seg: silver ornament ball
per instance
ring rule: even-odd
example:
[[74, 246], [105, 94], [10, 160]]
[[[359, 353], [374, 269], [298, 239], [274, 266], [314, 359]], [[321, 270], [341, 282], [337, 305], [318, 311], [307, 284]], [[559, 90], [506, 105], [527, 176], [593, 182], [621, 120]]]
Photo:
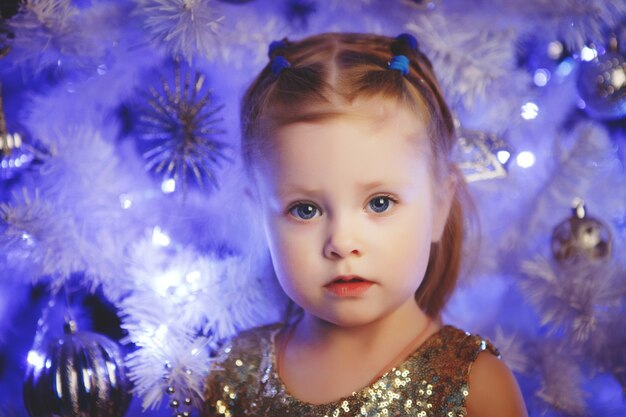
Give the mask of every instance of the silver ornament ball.
[[573, 206], [573, 211], [572, 216], [558, 224], [553, 230], [551, 243], [553, 256], [556, 261], [562, 264], [568, 264], [572, 262], [580, 260], [595, 261], [602, 261], [607, 259], [611, 256], [612, 248], [612, 238], [610, 230], [606, 224], [595, 218], [587, 216], [586, 209], [584, 203], [581, 199], [575, 199]]

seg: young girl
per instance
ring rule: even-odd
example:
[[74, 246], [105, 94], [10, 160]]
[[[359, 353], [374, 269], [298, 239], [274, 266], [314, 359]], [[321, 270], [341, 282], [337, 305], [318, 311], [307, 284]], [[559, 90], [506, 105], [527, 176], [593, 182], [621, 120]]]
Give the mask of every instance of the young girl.
[[463, 178], [449, 158], [455, 138], [452, 118], [427, 58], [419, 51], [414, 37], [404, 34], [394, 39], [374, 35], [329, 33], [310, 37], [298, 42], [274, 42], [270, 48], [270, 61], [246, 93], [242, 107], [243, 158], [250, 171], [277, 279], [295, 306], [285, 323], [245, 331], [230, 341], [207, 379], [205, 416], [447, 416], [511, 417], [527, 415], [516, 383], [490, 342], [441, 323], [440, 314], [455, 286], [460, 262], [463, 227], [461, 197], [465, 188]]

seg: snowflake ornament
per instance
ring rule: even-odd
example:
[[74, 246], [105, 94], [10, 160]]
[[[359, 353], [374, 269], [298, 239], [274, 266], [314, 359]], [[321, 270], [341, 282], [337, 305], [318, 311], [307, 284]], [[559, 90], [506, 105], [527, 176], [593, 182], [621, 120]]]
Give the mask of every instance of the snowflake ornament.
[[182, 70], [179, 63], [175, 63], [173, 83], [168, 82], [162, 75], [160, 87], [152, 86], [144, 93], [145, 103], [139, 113], [139, 121], [136, 129], [138, 136], [149, 144], [150, 149], [144, 153], [147, 170], [162, 175], [165, 181], [171, 180], [176, 184], [182, 184], [183, 192], [187, 190], [188, 181], [192, 176], [202, 188], [207, 182], [211, 187], [218, 188], [216, 169], [222, 162], [232, 160], [226, 153], [228, 145], [216, 137], [226, 132], [218, 126], [222, 119], [218, 115], [223, 106], [213, 104], [213, 92], [207, 87], [205, 75], [189, 70]]

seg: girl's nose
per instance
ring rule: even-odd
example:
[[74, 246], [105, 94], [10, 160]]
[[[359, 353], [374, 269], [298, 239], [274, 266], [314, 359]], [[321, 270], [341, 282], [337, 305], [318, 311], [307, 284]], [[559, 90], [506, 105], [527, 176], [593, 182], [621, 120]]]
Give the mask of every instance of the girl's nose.
[[352, 255], [360, 256], [362, 252], [359, 242], [358, 244], [356, 225], [352, 224], [344, 220], [342, 221], [337, 221], [338, 219], [329, 223], [329, 231], [325, 242], [323, 251], [326, 258], [331, 259], [340, 259]]

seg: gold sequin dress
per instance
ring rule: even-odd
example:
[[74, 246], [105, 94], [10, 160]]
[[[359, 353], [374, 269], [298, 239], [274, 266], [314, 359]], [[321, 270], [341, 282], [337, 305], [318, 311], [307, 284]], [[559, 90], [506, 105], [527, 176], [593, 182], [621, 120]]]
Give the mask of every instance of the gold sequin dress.
[[349, 396], [328, 404], [315, 405], [303, 402], [291, 396], [276, 372], [276, 337], [281, 328], [278, 324], [254, 329], [241, 333], [225, 346], [223, 359], [216, 363], [206, 382], [205, 406], [202, 416], [264, 416], [299, 417], [380, 416], [457, 417], [466, 415], [465, 400], [469, 394], [468, 377], [471, 366], [479, 353], [486, 350], [497, 356], [498, 352], [488, 341], [450, 326], [445, 326], [429, 338], [400, 364], [383, 375], [373, 383]]

